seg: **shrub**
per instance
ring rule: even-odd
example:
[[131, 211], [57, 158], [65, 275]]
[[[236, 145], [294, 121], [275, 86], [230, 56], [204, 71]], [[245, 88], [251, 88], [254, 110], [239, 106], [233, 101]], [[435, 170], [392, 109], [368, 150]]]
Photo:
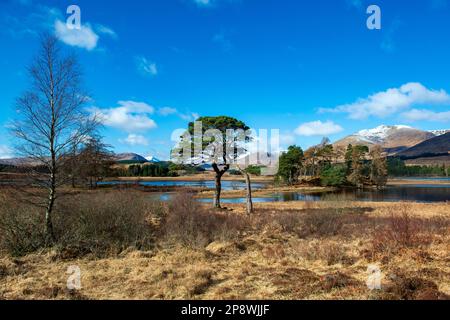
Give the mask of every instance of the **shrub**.
[[55, 228], [59, 247], [71, 250], [78, 254], [91, 253], [100, 256], [107, 254], [117, 254], [130, 247], [141, 250], [152, 249], [154, 229], [150, 222], [152, 216], [151, 203], [140, 194], [125, 192], [114, 192], [91, 195], [82, 195], [69, 198], [58, 206], [60, 214], [55, 217]]
[[303, 236], [316, 235], [320, 237], [327, 236], [333, 236], [339, 234], [343, 227], [343, 219], [340, 213], [336, 212], [331, 212], [328, 210], [314, 210], [311, 212], [306, 214], [304, 221], [304, 232]]
[[411, 208], [406, 203], [399, 208], [391, 209], [389, 215], [384, 224], [377, 228], [372, 235], [372, 248], [374, 252], [387, 253], [396, 251], [401, 248], [405, 248], [418, 247], [422, 245], [429, 245], [431, 242], [433, 237], [432, 230], [426, 226], [426, 220], [411, 216]]
[[[139, 249], [149, 249], [152, 245], [153, 228], [149, 221], [152, 214], [150, 204], [143, 196], [124, 192], [114, 192], [110, 193], [86, 194], [62, 198], [57, 203], [54, 213], [54, 227], [57, 241], [52, 245], [66, 256], [73, 257], [85, 254], [93, 254], [97, 256], [119, 253], [123, 250], [132, 247]], [[25, 203], [15, 204], [11, 201], [7, 201], [0, 213], [0, 247], [15, 256], [22, 256], [47, 247], [43, 230], [43, 210]]]
[[169, 204], [167, 215], [163, 218], [161, 228], [165, 239], [175, 241], [191, 247], [205, 247], [210, 243], [217, 240], [223, 241], [235, 239], [241, 230], [246, 227], [245, 217], [239, 217], [233, 214], [207, 210], [188, 193], [183, 193], [174, 197]]
[[45, 247], [46, 242], [43, 228], [44, 224], [44, 220], [42, 214], [38, 214], [35, 210], [30, 210], [30, 207], [14, 205], [9, 202], [4, 202], [2, 206], [0, 214], [0, 250], [4, 250], [14, 256], [22, 256], [35, 251], [41, 248]]

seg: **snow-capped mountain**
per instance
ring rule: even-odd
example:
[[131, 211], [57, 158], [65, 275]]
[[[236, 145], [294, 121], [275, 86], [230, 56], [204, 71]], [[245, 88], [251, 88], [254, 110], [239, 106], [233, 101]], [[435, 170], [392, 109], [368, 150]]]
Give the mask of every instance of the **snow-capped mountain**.
[[435, 130], [429, 131], [436, 136], [440, 136], [446, 134], [450, 132], [450, 129], [446, 130]]
[[116, 154], [115, 156], [115, 160], [119, 162], [128, 161], [142, 162], [146, 162], [147, 160], [147, 159], [137, 154], [133, 153], [123, 153], [119, 154]]
[[150, 155], [145, 157], [148, 162], [157, 163], [157, 162], [161, 162], [160, 160], [153, 156]]
[[366, 141], [370, 143], [376, 144], [383, 143], [390, 135], [396, 131], [403, 130], [415, 130], [411, 127], [402, 125], [391, 126], [381, 125], [381, 126], [371, 129], [362, 130], [355, 134], [353, 136], [363, 141]]
[[407, 149], [429, 139], [435, 137], [435, 134], [403, 125], [390, 126], [382, 125], [381, 126], [371, 129], [362, 130], [335, 143], [335, 146], [340, 147], [345, 147], [350, 144], [355, 145], [365, 145], [369, 146], [378, 145], [382, 146], [390, 155]]

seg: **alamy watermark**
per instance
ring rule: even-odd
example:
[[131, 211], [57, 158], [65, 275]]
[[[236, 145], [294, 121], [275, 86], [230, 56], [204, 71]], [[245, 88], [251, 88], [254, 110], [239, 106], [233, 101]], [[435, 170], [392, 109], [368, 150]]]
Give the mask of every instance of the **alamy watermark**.
[[370, 15], [367, 20], [367, 28], [370, 30], [381, 30], [381, 8], [377, 5], [370, 5], [367, 9], [366, 13]]
[[[382, 25], [381, 14], [381, 8], [377, 5], [373, 4], [367, 7], [366, 13], [371, 16], [369, 16], [366, 22], [366, 25], [369, 30], [381, 30]], [[66, 21], [66, 25], [69, 30], [80, 30], [82, 25], [81, 22], [81, 8], [77, 5], [72, 5], [68, 6], [66, 12], [69, 16]]]
[[79, 6], [77, 5], [71, 5], [67, 8], [66, 13], [70, 15], [67, 19], [66, 21], [66, 25], [69, 30], [75, 30], [73, 29], [80, 30], [81, 28], [81, 10]]
[[367, 269], [368, 276], [367, 279], [366, 284], [369, 290], [381, 290], [382, 273], [380, 267], [376, 265], [369, 265]]
[[80, 290], [82, 289], [81, 280], [81, 271], [80, 267], [73, 265], [74, 266], [69, 266], [66, 272], [69, 276], [66, 283], [68, 291], [69, 290]]

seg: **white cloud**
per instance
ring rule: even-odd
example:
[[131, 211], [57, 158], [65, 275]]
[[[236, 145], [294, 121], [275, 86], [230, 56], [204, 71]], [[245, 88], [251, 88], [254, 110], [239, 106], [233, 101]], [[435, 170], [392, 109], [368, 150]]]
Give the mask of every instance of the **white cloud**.
[[359, 99], [355, 102], [350, 104], [342, 105], [332, 109], [320, 109], [320, 112], [330, 112], [347, 113], [350, 119], [358, 120], [365, 119], [372, 116], [383, 118], [408, 109], [416, 105], [427, 104], [445, 105], [450, 103], [450, 95], [443, 90], [431, 90], [419, 83], [408, 83], [398, 88], [392, 88], [385, 91], [374, 94], [364, 99]]
[[321, 122], [323, 121], [315, 121], [311, 122], [305, 123], [299, 126], [295, 131], [296, 134], [302, 136], [326, 136], [335, 134], [343, 131], [343, 128], [331, 121]]
[[83, 48], [89, 50], [89, 51], [95, 49], [98, 43], [99, 37], [91, 28], [90, 24], [86, 24], [82, 25], [80, 29], [69, 29], [66, 24], [60, 20], [56, 20], [55, 25], [55, 34], [57, 38], [66, 44], [72, 46]]
[[120, 139], [119, 142], [133, 146], [140, 145], [144, 146], [148, 146], [149, 145], [149, 141], [144, 136], [136, 134], [129, 134], [127, 138], [123, 139]]
[[117, 38], [117, 33], [109, 27], [106, 26], [101, 24], [97, 24], [95, 29], [98, 33], [107, 35], [115, 39]]
[[177, 109], [169, 107], [163, 107], [158, 110], [158, 113], [163, 116], [167, 116], [169, 115], [176, 114], [178, 112]]
[[139, 73], [140, 72], [145, 75], [147, 75], [156, 76], [158, 73], [158, 69], [157, 64], [153, 62], [142, 56], [138, 57], [136, 57], [136, 62]]
[[9, 147], [4, 145], [0, 145], [0, 159], [5, 159], [12, 158], [13, 156], [12, 151]]
[[403, 118], [409, 121], [423, 121], [444, 122], [450, 122], [450, 111], [442, 112], [436, 112], [429, 110], [421, 109], [423, 110], [413, 109], [411, 110], [402, 114], [402, 118]]
[[94, 107], [90, 111], [98, 116], [102, 121], [104, 125], [129, 132], [136, 132], [149, 130], [157, 127], [157, 124], [149, 116], [154, 113], [154, 108], [151, 106], [143, 102], [127, 101], [118, 101], [119, 106], [114, 108], [102, 109]]

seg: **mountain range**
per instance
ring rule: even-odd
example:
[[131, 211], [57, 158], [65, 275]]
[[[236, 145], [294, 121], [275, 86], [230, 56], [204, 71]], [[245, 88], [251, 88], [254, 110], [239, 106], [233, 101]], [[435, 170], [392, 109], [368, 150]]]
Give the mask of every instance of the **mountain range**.
[[[334, 146], [338, 148], [346, 148], [349, 144], [356, 145], [364, 145], [371, 147], [378, 145], [382, 147], [389, 156], [397, 156], [406, 160], [414, 159], [419, 161], [413, 162], [409, 161], [410, 164], [419, 163], [435, 164], [450, 163], [450, 130], [443, 130], [425, 131], [407, 126], [402, 125], [390, 126], [382, 125], [373, 129], [363, 130], [337, 141]], [[430, 161], [420, 161], [426, 158]]]
[[418, 144], [422, 142], [436, 137], [436, 134], [432, 132], [424, 131], [407, 126], [400, 125], [390, 126], [381, 125], [378, 128], [363, 130], [338, 141], [334, 144], [337, 147], [346, 147], [350, 144], [355, 145], [366, 145], [370, 147], [375, 145], [379, 145], [390, 155], [394, 155]]
[[160, 160], [153, 156], [144, 157], [138, 154], [134, 153], [122, 153], [114, 155], [114, 159], [118, 162], [129, 162], [144, 163], [148, 162], [152, 163], [156, 163], [161, 162]]
[[400, 158], [409, 159], [420, 157], [429, 156], [450, 156], [450, 132], [443, 134], [422, 142], [412, 147], [397, 154]]
[[[398, 156], [406, 160], [411, 164], [411, 159], [413, 159], [412, 163], [423, 164], [437, 164], [446, 163], [450, 164], [450, 130], [443, 130], [425, 131], [408, 126], [402, 125], [388, 126], [382, 125], [375, 128], [363, 130], [348, 136], [334, 143], [335, 148], [347, 148], [348, 144], [357, 145], [365, 145], [372, 147], [379, 144], [390, 156]], [[135, 153], [121, 153], [115, 155], [114, 159], [118, 162], [157, 163], [162, 161], [153, 156], [144, 157]], [[16, 166], [26, 164], [30, 164], [30, 161], [18, 158], [0, 160], [0, 164]]]

